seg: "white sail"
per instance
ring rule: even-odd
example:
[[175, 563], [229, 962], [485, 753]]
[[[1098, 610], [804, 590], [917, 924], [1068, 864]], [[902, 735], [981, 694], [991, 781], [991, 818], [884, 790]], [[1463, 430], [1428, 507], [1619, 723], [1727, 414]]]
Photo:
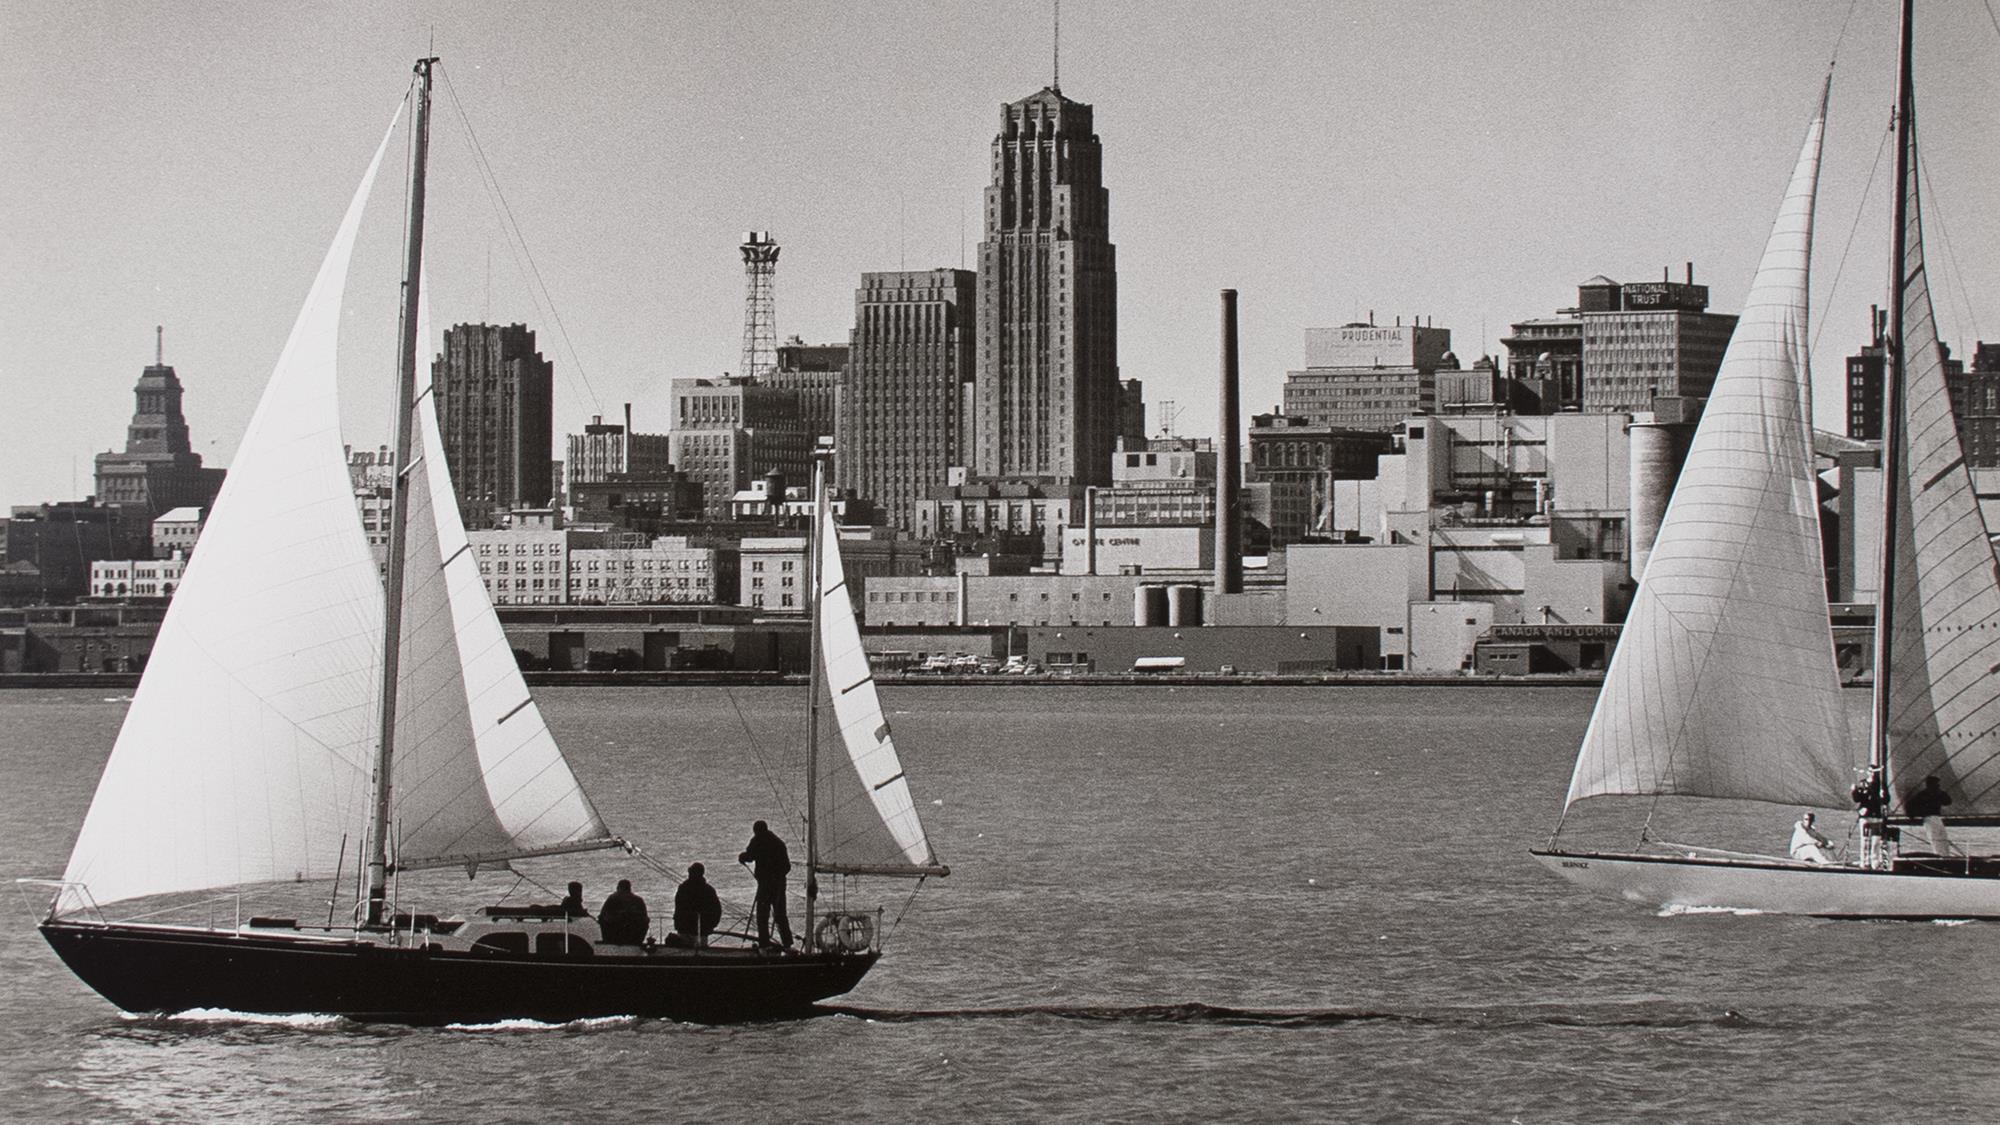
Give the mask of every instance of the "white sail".
[[826, 509], [815, 538], [819, 545], [821, 593], [816, 614], [826, 685], [845, 757], [820, 755], [814, 814], [821, 870], [893, 874], [920, 874], [940, 871], [912, 799], [862, 645], [841, 561], [837, 527], [830, 508]]
[[1896, 461], [1885, 470], [1896, 493], [1895, 581], [1889, 625], [1889, 778], [1896, 802], [1934, 774], [1952, 797], [1952, 815], [2000, 815], [2000, 576], [1967, 469], [1944, 378], [1944, 360], [1928, 286], [1922, 239], [1913, 91], [1905, 91], [1905, 112], [1911, 115], [1907, 155], [1905, 259], [1902, 263], [1902, 372]]
[[[563, 758], [530, 694], [490, 602], [460, 519], [438, 429], [430, 378], [420, 373], [411, 456], [396, 737], [393, 769], [393, 853], [400, 868], [493, 862], [519, 856], [616, 845]], [[431, 347], [427, 306], [420, 289], [419, 348]]]
[[374, 686], [382, 628], [382, 586], [359, 520], [338, 428], [335, 358], [343, 286], [362, 212], [389, 141], [385, 134], [345, 214], [258, 406], [173, 600], [73, 851], [65, 879], [85, 884], [99, 903], [160, 893], [333, 875], [347, 834], [357, 834], [367, 804], [375, 721]]
[[1808, 272], [1825, 103], [1806, 138], [1747, 301], [1726, 354], [1609, 669], [1571, 780], [1568, 802], [1593, 796], [1678, 794], [1824, 805], [1843, 803], [1859, 755], [1846, 730], [1828, 614], [1810, 435], [1811, 412], [1806, 361]]

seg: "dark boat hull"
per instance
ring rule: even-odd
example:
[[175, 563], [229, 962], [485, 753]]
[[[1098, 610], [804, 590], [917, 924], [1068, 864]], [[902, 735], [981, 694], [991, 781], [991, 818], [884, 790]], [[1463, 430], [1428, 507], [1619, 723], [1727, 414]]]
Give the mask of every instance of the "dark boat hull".
[[701, 1022], [729, 1022], [810, 1015], [816, 1001], [848, 992], [877, 961], [879, 953], [776, 954], [744, 950], [691, 951], [633, 956], [514, 956], [426, 947], [397, 947], [361, 938], [345, 940], [184, 928], [50, 921], [39, 926], [43, 936], [76, 975], [119, 1008], [138, 1013], [213, 1009], [266, 1014], [324, 1014], [412, 1024], [481, 1023], [510, 1019], [562, 1022], [593, 1017], [638, 1016]]

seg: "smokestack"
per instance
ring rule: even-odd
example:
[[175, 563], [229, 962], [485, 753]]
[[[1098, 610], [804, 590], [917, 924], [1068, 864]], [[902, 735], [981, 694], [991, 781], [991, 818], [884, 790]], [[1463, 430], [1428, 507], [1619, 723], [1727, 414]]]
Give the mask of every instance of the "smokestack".
[[1237, 292], [1233, 289], [1221, 290], [1221, 340], [1220, 419], [1217, 458], [1215, 572], [1215, 588], [1217, 595], [1242, 593], [1242, 584], [1241, 517], [1237, 493], [1241, 459], [1239, 425]]
[[1096, 546], [1097, 534], [1094, 499], [1096, 490], [1096, 486], [1087, 486], [1084, 491], [1085, 499], [1084, 527], [1086, 540], [1086, 575], [1095, 575], [1097, 570], [1097, 551]]
[[1692, 261], [1685, 262], [1686, 274], [1686, 283], [1691, 287], [1694, 283], [1694, 271]]

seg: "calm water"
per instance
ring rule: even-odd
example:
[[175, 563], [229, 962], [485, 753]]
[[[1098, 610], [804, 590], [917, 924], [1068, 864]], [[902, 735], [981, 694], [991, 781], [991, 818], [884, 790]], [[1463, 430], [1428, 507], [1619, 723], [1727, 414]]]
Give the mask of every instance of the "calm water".
[[[884, 695], [933, 837], [955, 874], [923, 888], [873, 975], [828, 1018], [729, 1029], [619, 1020], [559, 1027], [411, 1030], [325, 1021], [123, 1017], [69, 976], [32, 930], [40, 899], [22, 896], [0, 938], [0, 1112], [9, 1118], [114, 1121], [312, 1120], [547, 1121], [553, 1105], [567, 1117], [615, 1120], [1358, 1120], [1362, 1121], [1851, 1120], [1884, 1112], [1932, 1120], [1994, 1120], [2000, 1109], [2000, 926], [1848, 923], [1714, 914], [1669, 917], [1571, 891], [1524, 854], [1552, 825], [1593, 693], [1578, 689], [1147, 689], [887, 688]], [[748, 901], [749, 881], [730, 863], [753, 816], [783, 816], [768, 776], [801, 723], [795, 694], [780, 689], [544, 690], [547, 715], [608, 820], [672, 864], [703, 858], [736, 905]], [[0, 692], [0, 857], [7, 874], [58, 874], [124, 708], [104, 692]], [[660, 911], [671, 885], [617, 857], [559, 861], [535, 874], [550, 887], [581, 873], [595, 898], [628, 873]], [[467, 905], [490, 889], [485, 881], [438, 890]], [[1790, 814], [1772, 810], [1770, 834], [1781, 839]]]

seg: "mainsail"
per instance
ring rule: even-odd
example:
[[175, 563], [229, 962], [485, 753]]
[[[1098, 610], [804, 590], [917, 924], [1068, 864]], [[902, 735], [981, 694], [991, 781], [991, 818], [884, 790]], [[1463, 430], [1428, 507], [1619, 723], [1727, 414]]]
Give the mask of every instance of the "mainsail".
[[829, 506], [824, 505], [815, 539], [820, 553], [820, 592], [816, 617], [826, 685], [845, 755], [819, 754], [814, 817], [820, 871], [915, 875], [941, 872], [913, 803], [862, 645], [842, 566], [836, 522]]
[[[335, 360], [344, 282], [365, 204], [390, 139], [386, 134], [334, 238], [171, 605], [65, 873], [102, 904], [141, 896], [245, 884], [330, 877], [365, 830], [379, 730], [378, 682], [384, 631], [384, 588], [358, 516], [338, 426]], [[489, 863], [522, 856], [616, 846], [562, 757], [528, 692], [484, 588], [457, 511], [428, 387], [416, 405], [413, 448], [403, 483], [410, 491], [398, 683], [391, 851], [399, 868]]]
[[347, 833], [357, 839], [367, 801], [374, 734], [373, 682], [382, 630], [382, 585], [358, 517], [338, 426], [335, 356], [344, 282], [365, 204], [390, 139], [385, 133], [327, 252], [178, 587], [70, 858], [65, 879], [86, 884], [98, 903], [169, 892], [333, 875]]
[[1905, 258], [1897, 264], [1901, 277], [1902, 366], [1893, 459], [1885, 470], [1895, 494], [1895, 564], [1888, 657], [1891, 670], [1887, 706], [1890, 782], [1899, 797], [1935, 774], [1951, 797], [1953, 815], [2000, 815], [2000, 576], [1965, 463], [1944, 378], [1944, 360], [1928, 286], [1921, 229], [1913, 88], [1904, 88], [1903, 168]]
[[1846, 728], [1828, 615], [1812, 454], [1807, 342], [1808, 269], [1825, 112], [1824, 99], [1807, 135], [1739, 323], [1724, 358], [1609, 669], [1571, 780], [1568, 802], [1599, 795], [1688, 795], [1827, 805], [1842, 801], [1858, 758]]
[[[518, 664], [485, 592], [478, 566], [462, 525], [438, 429], [432, 385], [424, 378], [418, 394], [408, 483], [410, 487], [395, 750], [392, 852], [401, 869], [488, 862], [519, 856], [616, 846], [553, 740], [519, 672]], [[430, 347], [427, 303], [419, 300], [419, 341]]]

